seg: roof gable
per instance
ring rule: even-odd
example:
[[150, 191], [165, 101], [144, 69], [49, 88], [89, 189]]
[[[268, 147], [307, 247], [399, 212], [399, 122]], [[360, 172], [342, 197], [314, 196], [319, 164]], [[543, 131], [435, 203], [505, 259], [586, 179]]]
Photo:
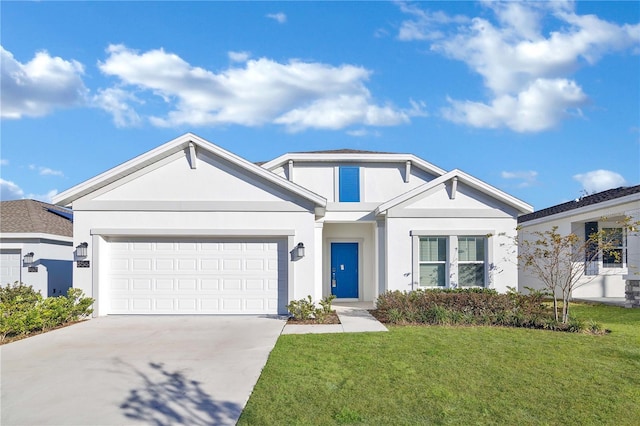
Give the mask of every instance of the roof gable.
[[109, 186], [118, 186], [114, 183], [135, 173], [144, 174], [143, 169], [152, 170], [150, 166], [164, 162], [171, 162], [174, 157], [186, 157], [190, 167], [197, 169], [197, 158], [204, 156], [226, 164], [245, 175], [276, 187], [283, 193], [287, 193], [308, 200], [321, 207], [326, 206], [326, 199], [306, 189], [284, 179], [267, 170], [213, 144], [191, 133], [188, 133], [147, 152], [61, 193], [54, 197], [54, 203], [61, 205], [69, 205], [74, 201]]
[[[521, 213], [528, 213], [533, 210], [531, 206], [459, 170], [456, 169], [382, 204], [375, 211], [375, 215], [384, 214], [389, 210], [402, 205], [409, 208], [425, 208], [427, 205], [441, 207], [443, 202], [457, 199], [456, 208], [478, 209], [486, 206], [497, 208], [501, 205], [505, 205]], [[482, 195], [480, 196], [472, 194], [473, 191]], [[428, 202], [421, 202], [429, 197]], [[462, 188], [466, 186], [468, 190]]]
[[67, 209], [54, 205], [35, 200], [24, 199], [24, 200], [1, 201], [0, 206], [0, 232], [4, 234], [11, 233], [32, 233], [58, 235], [69, 237], [73, 236], [73, 229], [72, 212]]

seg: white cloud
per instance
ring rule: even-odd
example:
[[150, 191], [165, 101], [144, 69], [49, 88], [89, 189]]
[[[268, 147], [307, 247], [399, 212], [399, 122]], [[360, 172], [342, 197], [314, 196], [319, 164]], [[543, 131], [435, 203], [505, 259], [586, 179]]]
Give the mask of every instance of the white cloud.
[[279, 63], [266, 58], [252, 59], [239, 66], [233, 66], [219, 73], [192, 66], [178, 56], [160, 49], [139, 53], [122, 45], [111, 45], [107, 50], [109, 57], [98, 65], [102, 72], [118, 78], [121, 91], [129, 85], [140, 92], [147, 91], [162, 98], [172, 109], [164, 117], [154, 116], [148, 118], [153, 125], [167, 127], [183, 125], [206, 126], [233, 124], [248, 126], [258, 126], [270, 123], [281, 124], [291, 131], [300, 131], [308, 128], [339, 129], [352, 125], [387, 126], [407, 123], [411, 117], [425, 114], [420, 103], [411, 101], [411, 108], [403, 110], [390, 105], [377, 105], [365, 85], [372, 72], [364, 68], [352, 65], [333, 66], [321, 63], [292, 60], [287, 63]]
[[625, 186], [627, 183], [623, 176], [615, 172], [601, 169], [581, 174], [577, 174], [573, 176], [573, 179], [581, 183], [584, 190], [589, 194], [600, 192], [609, 189]]
[[51, 203], [53, 197], [58, 194], [58, 189], [53, 189], [44, 194], [38, 194], [30, 193], [25, 195], [24, 191], [16, 184], [14, 182], [5, 180], [0, 177], [0, 200], [4, 201], [26, 199], [33, 199]]
[[555, 127], [559, 122], [573, 111], [577, 115], [581, 114], [580, 107], [588, 100], [581, 88], [572, 81], [561, 79], [538, 79], [525, 89], [513, 96], [507, 94], [501, 95], [493, 99], [489, 105], [479, 102], [450, 100], [451, 108], [443, 108], [443, 116], [451, 121], [482, 128], [496, 128], [507, 127], [517, 132], [536, 132], [545, 130]]
[[118, 127], [130, 127], [140, 125], [142, 120], [135, 110], [130, 104], [131, 101], [139, 104], [143, 103], [134, 94], [119, 88], [108, 88], [106, 89], [99, 89], [97, 94], [93, 98], [93, 104], [104, 110], [113, 116], [114, 124]]
[[9, 160], [5, 159], [0, 159], [0, 165], [3, 166], [8, 166], [9, 164]]
[[24, 191], [17, 185], [13, 182], [5, 180], [0, 177], [0, 200], [3, 201], [22, 199], [24, 195]]
[[279, 13], [273, 13], [265, 15], [267, 16], [267, 17], [276, 21], [281, 24], [284, 24], [287, 20], [287, 15], [281, 12], [277, 12]]
[[[619, 25], [604, 21], [593, 15], [576, 15], [573, 2], [483, 2], [494, 13], [496, 22], [477, 17], [466, 22], [460, 17], [448, 17], [401, 4], [401, 10], [413, 17], [401, 24], [398, 38], [402, 40], [426, 40], [431, 42], [431, 50], [465, 63], [474, 71], [482, 76], [490, 97], [488, 102], [453, 100], [450, 107], [443, 111], [444, 117], [455, 122], [486, 128], [506, 127], [518, 132], [538, 132], [552, 128], [578, 108], [588, 102], [588, 97], [577, 82], [568, 77], [581, 66], [594, 64], [605, 54], [638, 46], [640, 39], [640, 25]], [[547, 34], [543, 32], [543, 20], [546, 25], [553, 21], [558, 27]]]
[[520, 181], [517, 187], [523, 188], [532, 186], [537, 184], [537, 180], [538, 172], [534, 171], [505, 171], [501, 172], [502, 179], [516, 180]]
[[37, 200], [49, 203], [52, 203], [52, 200], [54, 196], [58, 194], [58, 190], [57, 189], [53, 189], [44, 194], [35, 194], [31, 193], [26, 196], [25, 198]]
[[24, 64], [17, 61], [11, 53], [0, 46], [0, 59], [1, 109], [0, 114], [1, 118], [19, 119], [25, 116], [36, 117], [46, 115], [56, 108], [69, 107], [83, 103], [87, 92], [81, 77], [84, 72], [83, 65], [74, 60], [68, 61], [58, 57], [52, 57], [45, 51], [37, 52], [32, 60]]
[[60, 177], [64, 176], [63, 172], [58, 170], [54, 170], [47, 167], [40, 167], [39, 170], [39, 174], [45, 176], [60, 176]]
[[398, 3], [402, 12], [410, 15], [414, 18], [402, 22], [397, 36], [401, 41], [428, 40], [436, 40], [444, 37], [444, 33], [439, 27], [444, 24], [461, 24], [469, 21], [469, 18], [460, 15], [454, 16], [449, 16], [441, 11], [432, 12], [423, 10], [414, 5], [403, 3]]
[[355, 137], [380, 137], [381, 133], [378, 131], [372, 131], [368, 129], [362, 128], [358, 129], [352, 130], [345, 132], [349, 135]]
[[230, 51], [228, 54], [229, 59], [234, 62], [245, 62], [251, 57], [250, 53], [245, 51], [239, 52]]

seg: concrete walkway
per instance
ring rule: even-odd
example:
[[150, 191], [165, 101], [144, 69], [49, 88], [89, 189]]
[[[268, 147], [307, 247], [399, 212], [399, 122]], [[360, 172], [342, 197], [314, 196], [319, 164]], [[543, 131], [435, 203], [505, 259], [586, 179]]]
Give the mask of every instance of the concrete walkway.
[[290, 324], [286, 324], [281, 334], [320, 334], [331, 333], [354, 332], [379, 332], [388, 331], [386, 327], [371, 315], [367, 309], [373, 309], [373, 303], [369, 302], [339, 302], [332, 305], [339, 317], [341, 324], [296, 325]]

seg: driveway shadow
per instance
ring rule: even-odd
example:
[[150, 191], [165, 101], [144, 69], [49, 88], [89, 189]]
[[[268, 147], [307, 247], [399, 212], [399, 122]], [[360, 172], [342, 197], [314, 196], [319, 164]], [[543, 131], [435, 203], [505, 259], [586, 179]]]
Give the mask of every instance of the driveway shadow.
[[129, 395], [120, 407], [126, 417], [152, 425], [162, 426], [169, 425], [191, 425], [198, 426], [235, 424], [241, 413], [243, 407], [233, 402], [216, 401], [202, 389], [200, 382], [188, 378], [180, 371], [170, 371], [161, 363], [148, 362], [148, 371], [143, 371], [120, 360], [116, 360], [119, 364], [128, 366], [143, 381], [140, 386], [130, 390]]

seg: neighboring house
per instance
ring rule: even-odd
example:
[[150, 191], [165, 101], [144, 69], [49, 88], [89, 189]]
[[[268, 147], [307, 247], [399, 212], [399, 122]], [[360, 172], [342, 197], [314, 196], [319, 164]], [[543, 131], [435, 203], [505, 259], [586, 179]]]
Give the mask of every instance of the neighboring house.
[[311, 295], [315, 301], [334, 293], [341, 300], [373, 301], [386, 290], [409, 290], [421, 287], [480, 286], [504, 291], [518, 282], [515, 260], [502, 262], [509, 254], [492, 235], [503, 233], [515, 236], [517, 215], [533, 211], [529, 205], [461, 171], [445, 171], [413, 155], [346, 150], [287, 154], [259, 166], [191, 134], [186, 134], [55, 196], [55, 204], [74, 207], [74, 244], [88, 243], [88, 255], [74, 270], [74, 285], [96, 300], [96, 314], [286, 313], [287, 302]]
[[0, 201], [0, 284], [4, 286], [18, 282], [30, 285], [45, 297], [66, 295], [68, 288], [72, 287], [73, 255], [73, 221], [71, 211], [62, 207], [34, 200]]
[[[545, 232], [557, 226], [557, 232], [564, 236], [573, 233], [582, 239], [602, 229], [607, 229], [611, 232], [619, 232], [621, 238], [617, 256], [600, 253], [597, 262], [588, 262], [585, 266], [585, 273], [571, 295], [575, 298], [610, 297], [621, 298], [625, 297], [625, 282], [630, 275], [639, 276], [640, 256], [640, 237], [637, 232], [626, 232], [621, 225], [626, 218], [630, 218], [631, 223], [640, 221], [640, 185], [607, 190], [519, 217], [519, 238], [532, 238], [533, 232]], [[542, 283], [528, 273], [520, 271], [519, 278], [519, 288], [522, 292], [525, 287], [542, 288]]]

